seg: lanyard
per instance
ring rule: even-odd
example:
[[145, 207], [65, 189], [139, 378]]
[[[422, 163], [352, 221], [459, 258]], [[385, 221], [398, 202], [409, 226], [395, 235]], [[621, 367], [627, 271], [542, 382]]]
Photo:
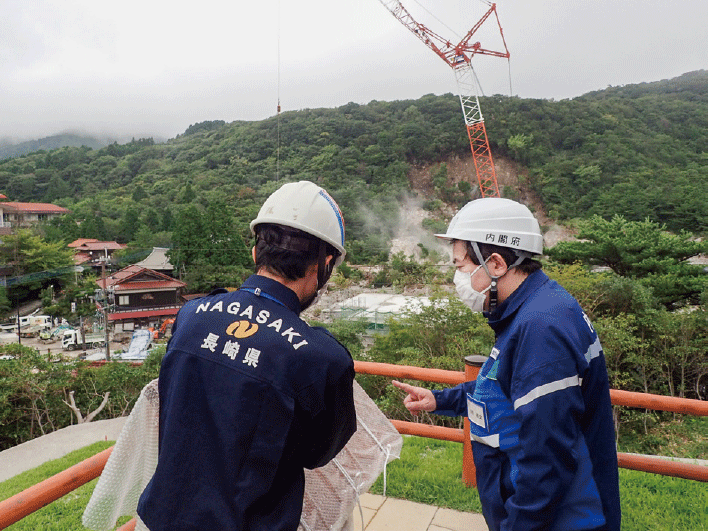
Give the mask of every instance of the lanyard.
[[255, 294], [256, 296], [263, 297], [275, 302], [280, 305], [287, 308], [287, 306], [282, 302], [268, 293], [264, 292], [259, 288], [253, 288], [243, 287], [238, 289], [245, 291]]

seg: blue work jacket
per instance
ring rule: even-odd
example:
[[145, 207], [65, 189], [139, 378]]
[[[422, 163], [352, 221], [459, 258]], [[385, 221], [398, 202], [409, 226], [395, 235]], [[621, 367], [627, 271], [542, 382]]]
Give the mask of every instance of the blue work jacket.
[[620, 531], [620, 509], [616, 446], [608, 379], [603, 351], [593, 326], [574, 298], [541, 270], [533, 273], [487, 318], [496, 336], [495, 344], [476, 381], [434, 393], [439, 414], [469, 417], [479, 493], [486, 521], [491, 530], [530, 530], [542, 529], [568, 531], [603, 529]]
[[177, 316], [159, 375], [160, 416], [158, 462], [156, 472], [139, 499], [138, 514], [151, 531], [213, 530], [226, 531], [296, 531], [303, 505], [304, 467], [311, 469], [326, 464], [343, 448], [357, 427], [353, 395], [354, 364], [348, 351], [325, 330], [311, 327], [299, 318], [300, 304], [295, 293], [280, 283], [254, 274], [235, 292], [218, 291], [185, 304]]

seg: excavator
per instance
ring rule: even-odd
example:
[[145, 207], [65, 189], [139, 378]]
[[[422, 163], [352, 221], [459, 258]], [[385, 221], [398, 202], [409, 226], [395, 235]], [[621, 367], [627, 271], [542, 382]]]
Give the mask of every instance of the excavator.
[[165, 337], [169, 330], [171, 330], [171, 326], [174, 322], [176, 318], [168, 318], [163, 321], [158, 329], [151, 329], [154, 339], [160, 339]]

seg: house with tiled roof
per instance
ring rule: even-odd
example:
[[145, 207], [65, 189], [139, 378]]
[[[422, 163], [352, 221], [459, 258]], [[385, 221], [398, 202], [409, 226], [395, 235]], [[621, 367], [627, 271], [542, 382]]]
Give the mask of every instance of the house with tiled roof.
[[80, 238], [68, 244], [67, 246], [74, 249], [80, 248], [82, 246], [87, 243], [94, 243], [99, 241], [98, 239], [88, 238]]
[[153, 247], [151, 254], [143, 260], [135, 264], [143, 267], [166, 274], [166, 275], [173, 276], [174, 267], [167, 256], [168, 248], [158, 247]]
[[103, 279], [96, 280], [99, 288], [107, 294], [108, 314], [108, 321], [114, 325], [114, 333], [125, 332], [134, 330], [138, 328], [158, 327], [163, 320], [175, 316], [178, 312], [182, 304], [180, 296], [182, 291], [186, 284], [169, 276], [138, 265], [130, 265]]
[[0, 228], [5, 229], [27, 228], [44, 221], [69, 213], [68, 209], [55, 205], [47, 203], [31, 203], [0, 201], [0, 218], [2, 221]]
[[100, 241], [96, 239], [84, 238], [80, 238], [68, 244], [68, 247], [75, 250], [74, 261], [76, 265], [88, 266], [94, 269], [96, 273], [100, 272], [103, 264], [109, 265], [113, 263], [112, 256], [115, 251], [125, 248], [127, 246], [113, 241]]

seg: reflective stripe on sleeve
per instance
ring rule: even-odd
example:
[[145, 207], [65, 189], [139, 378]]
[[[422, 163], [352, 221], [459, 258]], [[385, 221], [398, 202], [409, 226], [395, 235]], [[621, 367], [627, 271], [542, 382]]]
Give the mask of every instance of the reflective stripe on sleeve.
[[586, 361], [589, 363], [594, 359], [600, 356], [602, 352], [602, 347], [599, 338], [596, 338], [595, 342], [589, 347], [585, 355]]
[[515, 410], [524, 405], [528, 404], [536, 399], [554, 392], [571, 387], [580, 385], [581, 381], [578, 375], [569, 377], [539, 386], [534, 389], [514, 402], [514, 410]]
[[486, 436], [478, 436], [471, 432], [471, 440], [481, 443], [494, 448], [499, 448], [499, 434], [497, 434]]

